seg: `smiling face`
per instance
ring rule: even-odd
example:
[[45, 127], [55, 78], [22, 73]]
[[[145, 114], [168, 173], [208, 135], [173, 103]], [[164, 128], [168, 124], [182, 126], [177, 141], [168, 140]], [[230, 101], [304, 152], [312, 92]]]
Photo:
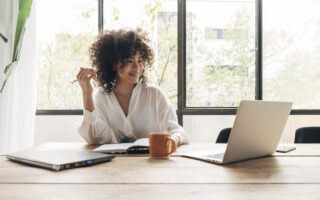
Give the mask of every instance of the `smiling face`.
[[125, 82], [131, 84], [136, 84], [139, 80], [144, 68], [143, 64], [143, 60], [141, 57], [140, 52], [137, 52], [136, 55], [135, 55], [124, 60], [124, 63], [120, 62], [119, 63], [117, 66], [116, 71], [117, 69], [117, 80], [121, 82]]

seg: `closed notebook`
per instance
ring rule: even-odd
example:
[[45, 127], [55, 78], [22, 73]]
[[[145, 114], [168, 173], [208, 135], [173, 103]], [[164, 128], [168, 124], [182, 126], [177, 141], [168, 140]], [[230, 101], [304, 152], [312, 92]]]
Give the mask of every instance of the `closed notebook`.
[[149, 151], [149, 139], [147, 138], [141, 138], [143, 139], [139, 139], [132, 143], [127, 143], [109, 144], [105, 144], [93, 150], [94, 152], [109, 153], [148, 153]]

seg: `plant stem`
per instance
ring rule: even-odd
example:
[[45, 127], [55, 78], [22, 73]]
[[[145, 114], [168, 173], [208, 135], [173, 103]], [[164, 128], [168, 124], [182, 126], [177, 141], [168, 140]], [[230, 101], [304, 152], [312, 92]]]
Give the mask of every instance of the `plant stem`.
[[162, 72], [161, 77], [158, 83], [158, 86], [160, 86], [162, 81], [167, 67], [170, 57], [172, 51], [171, 47], [167, 58], [166, 63]]

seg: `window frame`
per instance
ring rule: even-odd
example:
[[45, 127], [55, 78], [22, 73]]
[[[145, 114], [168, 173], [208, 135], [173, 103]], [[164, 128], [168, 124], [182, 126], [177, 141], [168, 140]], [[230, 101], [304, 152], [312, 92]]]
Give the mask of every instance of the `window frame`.
[[[177, 63], [178, 71], [177, 82], [178, 86], [177, 103], [178, 101], [177, 110], [177, 114], [178, 120], [180, 125], [183, 125], [183, 115], [235, 115], [238, 107], [187, 107], [186, 104], [186, 16], [186, 6], [187, 0], [177, 0], [178, 6], [178, 53], [178, 59]], [[263, 100], [263, 57], [262, 53], [263, 45], [262, 47], [263, 37], [263, 30], [262, 11], [263, 13], [262, 2], [264, 0], [255, 0], [255, 15], [256, 13], [255, 22], [255, 56], [256, 60], [255, 69], [255, 100]], [[83, 109], [61, 110], [50, 110], [36, 109], [36, 115], [83, 115]], [[292, 109], [290, 115], [320, 115], [320, 109]], [[98, 0], [98, 28], [99, 32], [103, 31], [103, 6], [104, 0]]]

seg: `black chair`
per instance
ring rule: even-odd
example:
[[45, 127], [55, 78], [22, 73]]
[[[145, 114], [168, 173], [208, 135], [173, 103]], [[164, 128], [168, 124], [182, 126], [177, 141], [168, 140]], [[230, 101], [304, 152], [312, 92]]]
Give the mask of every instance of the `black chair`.
[[304, 127], [297, 129], [295, 135], [295, 143], [320, 143], [320, 127]]
[[229, 136], [232, 128], [225, 128], [221, 130], [217, 138], [216, 143], [227, 143], [228, 141]]

